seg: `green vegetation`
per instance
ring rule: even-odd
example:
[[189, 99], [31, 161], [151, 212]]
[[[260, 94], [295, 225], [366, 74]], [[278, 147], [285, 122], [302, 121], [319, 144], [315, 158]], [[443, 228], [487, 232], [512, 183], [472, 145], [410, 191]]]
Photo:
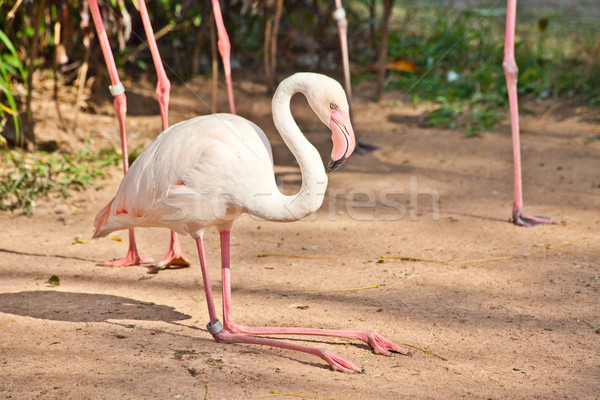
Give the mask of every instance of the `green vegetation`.
[[[7, 120], [4, 115], [7, 114], [12, 117], [15, 131], [15, 141], [18, 145], [23, 146], [24, 140], [24, 136], [22, 132], [22, 125], [18, 107], [13, 88], [13, 80], [17, 80], [23, 83], [27, 82], [27, 70], [21, 61], [12, 42], [4, 32], [0, 29], [0, 41], [8, 51], [0, 53], [0, 91], [4, 96], [0, 97], [0, 133], [4, 130]], [[6, 142], [5, 137], [0, 137], [3, 139], [2, 143]]]
[[[0, 189], [0, 210], [32, 212], [36, 200], [48, 196], [68, 197], [70, 191], [96, 187], [96, 179], [104, 176], [106, 165], [119, 165], [119, 157], [114, 149], [95, 152], [86, 147], [77, 153], [28, 153], [18, 148], [37, 149], [34, 131], [35, 111], [31, 107], [33, 85], [41, 80], [53, 80], [54, 100], [59, 111], [58, 87], [90, 88], [92, 76], [97, 88], [108, 85], [105, 65], [84, 0], [58, 2], [50, 0], [16, 2], [0, 0], [0, 150]], [[437, 0], [396, 1], [391, 20], [388, 59], [392, 65], [388, 72], [387, 88], [402, 91], [414, 102], [434, 102], [439, 106], [424, 117], [427, 124], [459, 129], [469, 136], [493, 129], [506, 117], [508, 105], [502, 62], [505, 24], [504, 2], [494, 4], [495, 9], [459, 11], [450, 7], [440, 8]], [[566, 13], [560, 14], [536, 10], [535, 15], [518, 12], [516, 56], [520, 71], [518, 88], [521, 100], [555, 99], [593, 107], [600, 107], [600, 56], [597, 21]], [[174, 85], [200, 74], [211, 73], [210, 2], [183, 2], [176, 0], [148, 1], [150, 15], [165, 64]], [[340, 76], [339, 45], [335, 22], [331, 17], [333, 1], [285, 1], [278, 41], [278, 66], [280, 75], [301, 70], [313, 70]], [[136, 1], [109, 0], [101, 3], [106, 19], [107, 30], [122, 77], [155, 81], [153, 67]], [[251, 75], [251, 79], [262, 80], [265, 28], [274, 11], [271, 6], [245, 0], [230, 2], [221, 10], [231, 40], [233, 63], [244, 67], [234, 70], [237, 79]], [[349, 23], [348, 29], [352, 70], [355, 79], [367, 79], [375, 85], [375, 74], [368, 71], [378, 58], [382, 1], [344, 1]], [[570, 9], [586, 10], [584, 5]], [[76, 100], [74, 109], [84, 102]]]
[[121, 158], [115, 149], [103, 149], [98, 152], [92, 152], [88, 146], [74, 155], [67, 153], [47, 153], [43, 152], [31, 153], [26, 153], [14, 150], [0, 152], [0, 170], [5, 172], [0, 173], [0, 210], [21, 211], [26, 214], [32, 213], [36, 200], [53, 195], [65, 198], [69, 197], [72, 190], [80, 191], [92, 187], [98, 190], [101, 186], [95, 184], [96, 179], [106, 176], [106, 167], [119, 165]]
[[[415, 9], [395, 9], [402, 19], [402, 27], [395, 26], [390, 35], [389, 56], [390, 60], [406, 60], [417, 65], [416, 72], [390, 71], [387, 87], [405, 91], [413, 101], [434, 101], [440, 106], [426, 116], [426, 122], [431, 125], [438, 125], [454, 128], [464, 128], [466, 136], [475, 135], [494, 128], [505, 117], [508, 107], [504, 73], [502, 67], [505, 21], [504, 14], [431, 8]], [[596, 47], [597, 27], [583, 23], [577, 25], [558, 15], [536, 18], [532, 17], [518, 21], [515, 53], [519, 69], [518, 91], [521, 98], [544, 99], [550, 97], [564, 97], [573, 101], [594, 106], [600, 105], [600, 64]]]

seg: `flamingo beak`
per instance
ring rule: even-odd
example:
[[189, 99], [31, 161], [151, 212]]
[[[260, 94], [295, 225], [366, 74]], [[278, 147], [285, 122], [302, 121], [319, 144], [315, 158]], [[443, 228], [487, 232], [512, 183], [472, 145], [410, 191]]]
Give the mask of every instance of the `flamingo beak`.
[[355, 149], [356, 142], [348, 111], [347, 112], [334, 109], [331, 112], [331, 116], [329, 126], [332, 132], [333, 149], [331, 155], [331, 159], [328, 164], [326, 170], [328, 173], [332, 172], [340, 166], [346, 158], [348, 158]]

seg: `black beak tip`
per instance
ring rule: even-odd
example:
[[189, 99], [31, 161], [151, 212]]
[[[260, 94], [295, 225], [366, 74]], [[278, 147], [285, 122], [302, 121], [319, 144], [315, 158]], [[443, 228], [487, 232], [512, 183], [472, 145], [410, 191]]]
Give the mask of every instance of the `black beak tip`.
[[335, 161], [331, 159], [330, 160], [326, 168], [326, 172], [329, 173], [330, 173], [336, 170], [345, 160], [345, 158], [341, 158], [341, 159]]

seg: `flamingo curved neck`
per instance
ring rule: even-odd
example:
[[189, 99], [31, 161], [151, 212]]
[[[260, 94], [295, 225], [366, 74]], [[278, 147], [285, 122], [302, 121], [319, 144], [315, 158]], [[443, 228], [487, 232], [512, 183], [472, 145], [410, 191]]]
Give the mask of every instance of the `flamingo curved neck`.
[[296, 93], [306, 94], [311, 88], [309, 79], [296, 75], [283, 81], [279, 86], [272, 100], [273, 117], [275, 125], [286, 144], [298, 162], [302, 177], [302, 187], [296, 195], [287, 196], [278, 191], [273, 197], [271, 206], [275, 215], [268, 215], [268, 220], [291, 221], [297, 220], [317, 211], [322, 204], [325, 194], [328, 180], [322, 160], [317, 150], [305, 137], [294, 120], [290, 108], [291, 97]]

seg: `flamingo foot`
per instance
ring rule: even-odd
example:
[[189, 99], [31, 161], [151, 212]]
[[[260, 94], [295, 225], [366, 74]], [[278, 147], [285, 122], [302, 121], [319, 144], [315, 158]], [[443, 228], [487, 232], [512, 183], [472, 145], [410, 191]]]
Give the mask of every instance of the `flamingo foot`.
[[382, 355], [390, 356], [394, 355], [391, 353], [400, 353], [400, 354], [412, 356], [412, 354], [410, 351], [399, 346], [393, 342], [387, 339], [375, 331], [370, 331], [366, 333], [368, 334], [367, 339], [368, 344], [372, 347], [374, 353]]
[[148, 271], [149, 274], [156, 274], [161, 270], [166, 269], [171, 267], [176, 268], [188, 268], [191, 264], [188, 258], [183, 253], [180, 249], [179, 251], [172, 249], [170, 249], [163, 259], [155, 265], [150, 267]]
[[513, 211], [513, 220], [512, 218], [513, 223], [519, 226], [524, 226], [531, 227], [542, 224], [557, 224], [550, 217], [536, 216], [527, 216], [523, 214], [523, 210], [521, 209]]
[[335, 353], [329, 350], [325, 349], [318, 349], [320, 352], [319, 356], [329, 364], [333, 370], [346, 373], [353, 373], [357, 372], [362, 373], [366, 373], [366, 370], [362, 367], [350, 361], [346, 360]]
[[100, 266], [115, 267], [119, 267], [132, 266], [152, 263], [154, 260], [150, 257], [141, 256], [137, 251], [136, 253], [128, 252], [127, 256], [123, 258], [113, 260], [113, 261], [101, 263], [96, 264]]
[[365, 370], [360, 366], [339, 356], [335, 353], [326, 349], [310, 347], [287, 342], [276, 339], [271, 339], [260, 337], [249, 336], [234, 334], [223, 328], [219, 321], [216, 323], [207, 325], [208, 329], [217, 343], [238, 343], [255, 344], [286, 349], [298, 351], [305, 353], [314, 355], [319, 357], [328, 363], [333, 370], [348, 373], [365, 373]]

